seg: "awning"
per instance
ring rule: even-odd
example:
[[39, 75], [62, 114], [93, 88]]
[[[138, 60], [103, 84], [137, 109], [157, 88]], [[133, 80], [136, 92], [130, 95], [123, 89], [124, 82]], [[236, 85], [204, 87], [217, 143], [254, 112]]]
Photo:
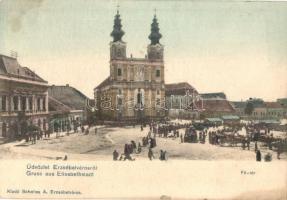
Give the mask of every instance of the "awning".
[[239, 116], [233, 115], [225, 115], [221, 117], [223, 120], [238, 120], [241, 118]]
[[222, 122], [222, 119], [218, 118], [206, 118], [207, 121], [212, 122]]

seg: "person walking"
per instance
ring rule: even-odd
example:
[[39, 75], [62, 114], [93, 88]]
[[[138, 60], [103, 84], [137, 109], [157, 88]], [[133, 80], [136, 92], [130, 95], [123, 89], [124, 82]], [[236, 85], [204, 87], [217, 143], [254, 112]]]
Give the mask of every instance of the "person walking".
[[180, 136], [181, 143], [183, 143], [183, 135], [181, 133]]
[[139, 141], [138, 146], [137, 153], [141, 153], [141, 143]]
[[119, 154], [116, 149], [115, 151], [114, 149], [113, 154], [113, 160], [116, 161], [118, 160]]
[[256, 155], [256, 160], [257, 162], [261, 162], [261, 154], [260, 150], [257, 150]]
[[151, 148], [149, 148], [148, 155], [148, 157], [151, 161], [154, 157], [154, 156], [153, 152]]
[[244, 142], [246, 142], [244, 138], [242, 141], [242, 148], [244, 151], [246, 147], [246, 143]]
[[160, 150], [160, 155], [159, 160], [164, 160], [163, 150]]
[[165, 160], [169, 159], [167, 157], [167, 151], [164, 151], [163, 154], [163, 159]]
[[250, 138], [248, 137], [246, 141], [248, 150], [250, 150]]
[[33, 133], [33, 137], [32, 144], [36, 144], [36, 142], [37, 134], [35, 130]]
[[256, 153], [258, 149], [257, 142], [258, 141], [255, 141], [255, 151]]
[[51, 130], [52, 129], [48, 129], [48, 134], [47, 132], [48, 138], [50, 138]]

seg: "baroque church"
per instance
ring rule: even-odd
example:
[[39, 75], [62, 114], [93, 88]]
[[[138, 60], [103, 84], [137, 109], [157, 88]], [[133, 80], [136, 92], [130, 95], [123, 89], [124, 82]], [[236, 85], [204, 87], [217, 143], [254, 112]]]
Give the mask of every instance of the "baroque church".
[[159, 25], [155, 14], [151, 26], [151, 32], [149, 36], [150, 43], [147, 47], [147, 55], [143, 58], [139, 58], [127, 57], [126, 52], [127, 43], [122, 40], [124, 33], [121, 22], [119, 11], [117, 11], [114, 20], [113, 30], [111, 33], [113, 40], [110, 44], [110, 75], [94, 89], [94, 96], [96, 104], [96, 108], [100, 119], [119, 120], [135, 120], [140, 121], [144, 120], [159, 119], [165, 117], [165, 90], [164, 67], [164, 62], [163, 58], [164, 48], [160, 41], [162, 36], [159, 31]]

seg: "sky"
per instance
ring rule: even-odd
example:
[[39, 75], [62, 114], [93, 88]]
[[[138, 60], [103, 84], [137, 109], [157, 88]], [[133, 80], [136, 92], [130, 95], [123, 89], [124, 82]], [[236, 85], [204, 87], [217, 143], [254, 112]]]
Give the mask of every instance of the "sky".
[[160, 42], [164, 45], [165, 83], [188, 82], [201, 93], [210, 92], [225, 92], [229, 100], [245, 100], [251, 97], [257, 97], [269, 101], [287, 96], [287, 2], [217, 1], [170, 1], [127, 0], [121, 1], [80, 0], [0, 0], [0, 54], [9, 55], [11, 51], [16, 51], [21, 65], [29, 67], [52, 85], [64, 85], [68, 84], [78, 89], [88, 96], [93, 98], [93, 89], [109, 75], [109, 44], [112, 39], [110, 35], [112, 30], [114, 17], [118, 4], [124, 32], [123, 40], [127, 43], [127, 55], [133, 54], [133, 57], [145, 57], [149, 41], [148, 37], [155, 8], [161, 33], [163, 37]]

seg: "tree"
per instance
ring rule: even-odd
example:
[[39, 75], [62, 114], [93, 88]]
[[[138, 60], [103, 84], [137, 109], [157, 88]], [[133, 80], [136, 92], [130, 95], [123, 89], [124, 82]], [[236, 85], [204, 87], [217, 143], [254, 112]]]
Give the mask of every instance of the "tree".
[[244, 114], [251, 115], [252, 114], [254, 110], [254, 106], [252, 102], [250, 101], [248, 102], [247, 102], [244, 112], [246, 113]]

